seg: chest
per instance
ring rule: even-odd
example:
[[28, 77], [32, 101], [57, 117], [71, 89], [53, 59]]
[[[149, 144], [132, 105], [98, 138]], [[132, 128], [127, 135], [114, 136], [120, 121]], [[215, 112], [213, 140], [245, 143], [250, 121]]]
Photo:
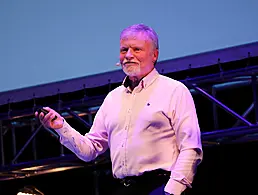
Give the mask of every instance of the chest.
[[115, 97], [113, 99], [110, 103], [109, 109], [107, 111], [105, 121], [105, 125], [107, 129], [108, 133], [112, 133], [112, 131], [116, 130], [120, 130], [128, 128], [139, 127], [145, 128], [149, 126], [153, 126], [157, 127], [167, 125], [170, 121], [170, 98], [166, 91], [161, 88], [148, 88], [150, 89], [143, 90], [139, 92], [126, 93], [122, 93]]

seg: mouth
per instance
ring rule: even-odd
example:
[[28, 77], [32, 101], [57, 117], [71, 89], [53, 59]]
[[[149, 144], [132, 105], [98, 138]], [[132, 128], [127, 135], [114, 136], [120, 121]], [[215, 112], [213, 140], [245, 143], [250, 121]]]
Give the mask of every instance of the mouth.
[[139, 63], [133, 62], [127, 62], [123, 63], [124, 66], [137, 65]]

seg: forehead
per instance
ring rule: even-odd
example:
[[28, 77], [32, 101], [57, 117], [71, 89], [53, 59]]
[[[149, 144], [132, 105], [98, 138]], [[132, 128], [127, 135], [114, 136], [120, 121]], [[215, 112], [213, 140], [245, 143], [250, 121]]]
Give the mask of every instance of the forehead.
[[120, 42], [121, 46], [123, 44], [132, 44], [130, 43], [138, 44], [136, 43], [141, 44], [151, 44], [151, 39], [145, 34], [147, 33], [141, 32], [128, 32], [126, 33], [121, 36]]

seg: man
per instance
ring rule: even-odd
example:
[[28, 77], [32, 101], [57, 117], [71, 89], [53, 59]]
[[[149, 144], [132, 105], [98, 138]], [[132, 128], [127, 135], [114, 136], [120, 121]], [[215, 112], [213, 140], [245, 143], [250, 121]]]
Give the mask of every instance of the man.
[[81, 159], [85, 161], [90, 161], [106, 151], [109, 146], [112, 165], [113, 176], [122, 184], [118, 188], [114, 190], [113, 194], [130, 195], [154, 195], [169, 194], [180, 195], [186, 188], [191, 186], [196, 171], [197, 165], [202, 161], [202, 150], [199, 127], [194, 102], [188, 89], [181, 83], [170, 78], [160, 75], [155, 68], [159, 53], [158, 37], [154, 30], [147, 26], [142, 24], [137, 24], [128, 27], [121, 32], [120, 39], [120, 64], [126, 76], [122, 85], [110, 92], [106, 97], [103, 103], [95, 116], [93, 124], [90, 130], [86, 135], [82, 135], [75, 130], [55, 111], [47, 107], [48, 108], [44, 108], [50, 112], [46, 115], [40, 114], [40, 120], [45, 126], [56, 130], [60, 137], [60, 142], [65, 146], [72, 151]]

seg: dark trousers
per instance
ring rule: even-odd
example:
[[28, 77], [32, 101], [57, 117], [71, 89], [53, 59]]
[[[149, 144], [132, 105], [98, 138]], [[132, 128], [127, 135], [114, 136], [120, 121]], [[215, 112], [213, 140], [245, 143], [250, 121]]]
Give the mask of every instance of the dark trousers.
[[170, 174], [171, 173], [159, 170], [158, 171], [154, 171], [146, 173], [141, 176], [133, 177], [128, 177], [124, 179], [121, 180], [117, 179], [117, 185], [113, 186], [115, 187], [111, 194], [112, 195], [164, 195], [164, 188], [169, 178]]

